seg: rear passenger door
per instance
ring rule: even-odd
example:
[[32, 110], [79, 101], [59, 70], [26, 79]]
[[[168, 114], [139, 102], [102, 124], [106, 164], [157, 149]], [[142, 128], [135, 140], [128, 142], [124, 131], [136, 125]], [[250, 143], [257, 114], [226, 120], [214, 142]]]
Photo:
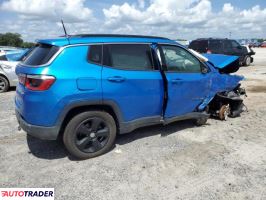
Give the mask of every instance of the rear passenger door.
[[148, 44], [137, 44], [133, 43], [129, 44], [104, 44], [104, 56], [102, 74], [103, 101], [112, 101], [117, 105], [121, 112], [123, 118], [126, 122], [146, 117], [153, 117], [157, 116], [159, 118], [161, 114], [164, 91], [162, 78], [159, 70], [154, 68], [153, 60], [150, 45]]
[[[162, 45], [161, 48], [162, 62], [166, 67], [165, 75], [167, 80], [168, 94], [168, 100], [166, 109], [165, 114], [165, 118], [169, 118], [187, 114], [196, 111], [197, 107], [201, 104], [208, 95], [210, 89], [211, 79], [210, 74], [207, 67], [200, 62], [196, 57], [186, 50], [180, 47], [171, 45]], [[202, 72], [204, 68], [205, 68], [205, 73]]]

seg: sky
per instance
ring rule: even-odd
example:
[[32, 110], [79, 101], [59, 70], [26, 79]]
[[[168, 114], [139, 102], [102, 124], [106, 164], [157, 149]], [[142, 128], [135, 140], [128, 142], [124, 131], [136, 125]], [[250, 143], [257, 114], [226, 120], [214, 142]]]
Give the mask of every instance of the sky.
[[245, 38], [266, 38], [266, 0], [128, 0], [126, 1], [120, 0], [20, 0], [0, 0], [0, 33], [11, 32], [15, 32], [20, 33], [25, 41], [35, 41], [36, 39], [57, 37], [64, 34], [60, 20], [63, 18], [68, 34], [96, 33], [115, 34], [131, 34], [150, 35], [167, 37], [173, 39], [187, 39], [189, 40], [202, 37], [231, 37], [236, 39]]

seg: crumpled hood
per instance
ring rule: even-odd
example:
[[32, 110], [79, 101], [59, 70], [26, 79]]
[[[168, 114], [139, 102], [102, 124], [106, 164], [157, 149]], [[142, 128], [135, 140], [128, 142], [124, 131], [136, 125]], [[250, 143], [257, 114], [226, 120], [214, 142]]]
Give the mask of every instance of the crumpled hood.
[[231, 56], [219, 54], [210, 54], [204, 53], [206, 54], [201, 54], [192, 49], [189, 49], [189, 51], [199, 58], [201, 61], [205, 62], [209, 62], [211, 65], [219, 70], [219, 72], [224, 73], [232, 73], [238, 71], [239, 67], [240, 67], [239, 62], [239, 57], [237, 56]]
[[232, 73], [238, 71], [239, 67], [240, 67], [239, 62], [239, 57], [237, 56], [231, 56], [219, 54], [202, 54], [204, 57], [208, 59], [208, 63], [209, 62], [222, 73]]

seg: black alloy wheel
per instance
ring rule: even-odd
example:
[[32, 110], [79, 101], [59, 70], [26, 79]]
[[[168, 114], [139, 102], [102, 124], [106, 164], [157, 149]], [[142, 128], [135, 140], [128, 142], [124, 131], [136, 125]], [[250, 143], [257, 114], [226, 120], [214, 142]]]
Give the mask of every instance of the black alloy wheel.
[[95, 157], [103, 154], [109, 151], [113, 147], [116, 136], [116, 124], [112, 116], [106, 112], [98, 111], [87, 111], [77, 115], [73, 117], [67, 125], [63, 136], [63, 140], [66, 147], [69, 152], [75, 157], [81, 159], [85, 159]]
[[84, 121], [77, 127], [76, 132], [76, 138], [75, 143], [78, 148], [82, 151], [86, 153], [93, 153], [100, 150], [101, 149], [105, 146], [109, 138], [109, 129], [107, 125], [102, 119], [97, 117], [93, 117], [88, 119]]

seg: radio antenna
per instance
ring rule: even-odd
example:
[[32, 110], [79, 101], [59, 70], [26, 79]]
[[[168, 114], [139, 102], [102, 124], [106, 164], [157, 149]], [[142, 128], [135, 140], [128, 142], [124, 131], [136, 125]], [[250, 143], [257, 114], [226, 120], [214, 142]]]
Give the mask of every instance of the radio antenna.
[[65, 35], [67, 38], [68, 36], [68, 35], [65, 28], [63, 20], [61, 18], [61, 21]]
[[69, 34], [68, 36], [66, 29], [64, 25], [63, 19], [61, 19], [61, 21], [65, 35], [65, 36], [67, 39], [70, 45], [69, 36]]

